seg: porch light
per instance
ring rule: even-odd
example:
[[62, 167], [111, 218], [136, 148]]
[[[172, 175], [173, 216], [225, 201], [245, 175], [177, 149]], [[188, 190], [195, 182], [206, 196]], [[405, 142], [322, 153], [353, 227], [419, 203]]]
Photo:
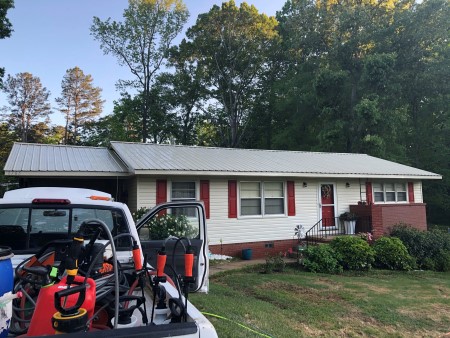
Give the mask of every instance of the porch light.
[[348, 182], [347, 181], [345, 185], [347, 189], [348, 188], [350, 187], [350, 183]]
[[307, 182], [303, 182], [303, 187], [306, 188], [307, 186]]

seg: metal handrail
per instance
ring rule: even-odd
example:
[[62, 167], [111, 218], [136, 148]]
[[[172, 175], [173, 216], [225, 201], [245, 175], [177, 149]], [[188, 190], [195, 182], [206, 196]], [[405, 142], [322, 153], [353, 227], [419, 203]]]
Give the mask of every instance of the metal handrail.
[[[314, 245], [325, 241], [330, 238], [342, 235], [346, 235], [344, 228], [344, 222], [339, 219], [339, 217], [332, 218], [324, 218], [320, 220], [315, 224], [306, 232], [305, 241], [307, 246]], [[372, 232], [372, 223], [370, 215], [365, 217], [358, 217], [356, 220], [356, 229], [355, 233], [359, 233]]]

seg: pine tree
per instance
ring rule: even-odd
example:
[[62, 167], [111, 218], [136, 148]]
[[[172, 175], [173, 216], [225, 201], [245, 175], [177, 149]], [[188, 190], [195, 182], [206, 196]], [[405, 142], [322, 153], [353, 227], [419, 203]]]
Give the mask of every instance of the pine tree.
[[86, 124], [101, 114], [103, 101], [101, 99], [101, 88], [93, 86], [93, 80], [91, 75], [85, 75], [80, 68], [75, 67], [67, 70], [61, 84], [62, 89], [61, 96], [55, 100], [58, 103], [60, 112], [65, 115], [65, 123], [64, 144], [78, 144], [80, 140], [80, 133]]

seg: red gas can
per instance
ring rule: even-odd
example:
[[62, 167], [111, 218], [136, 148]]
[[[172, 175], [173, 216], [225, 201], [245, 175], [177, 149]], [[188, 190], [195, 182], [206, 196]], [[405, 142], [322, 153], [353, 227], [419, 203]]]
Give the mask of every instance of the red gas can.
[[[28, 329], [27, 336], [54, 335], [55, 331], [52, 327], [52, 317], [57, 311], [54, 305], [55, 293], [59, 291], [67, 289], [67, 277], [64, 277], [59, 283], [44, 287], [41, 288], [37, 300], [35, 309]], [[86, 282], [86, 290], [85, 299], [81, 307], [86, 309], [89, 318], [92, 318], [94, 313], [96, 294], [96, 285], [94, 279], [88, 278]], [[69, 296], [65, 302], [65, 307], [70, 307], [76, 305], [79, 294], [73, 294]], [[79, 285], [83, 284], [85, 278], [81, 276], [75, 276], [74, 284]]]

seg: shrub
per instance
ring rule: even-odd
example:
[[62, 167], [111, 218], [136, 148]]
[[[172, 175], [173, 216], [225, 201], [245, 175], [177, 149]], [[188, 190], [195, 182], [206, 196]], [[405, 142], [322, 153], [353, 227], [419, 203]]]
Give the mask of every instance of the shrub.
[[384, 268], [392, 270], [411, 270], [414, 266], [414, 260], [409, 254], [407, 249], [400, 239], [395, 237], [381, 237], [375, 241], [373, 248], [375, 252], [375, 265], [380, 268]]
[[136, 222], [145, 214], [151, 209], [145, 207], [141, 207], [136, 211], [132, 213], [133, 220]]
[[347, 236], [339, 236], [334, 239], [330, 244], [336, 253], [336, 257], [344, 269], [353, 270], [368, 270], [371, 268], [374, 261], [374, 257], [375, 255], [373, 250], [366, 241], [359, 237]]
[[308, 271], [318, 273], [340, 273], [344, 270], [336, 258], [336, 255], [334, 251], [329, 245], [323, 244], [324, 245], [313, 246], [304, 251], [304, 255], [303, 264], [304, 268]]
[[279, 254], [271, 256], [267, 256], [266, 259], [266, 263], [264, 267], [264, 272], [266, 273], [279, 272], [283, 272], [285, 268], [286, 264], [283, 258], [283, 254], [279, 252]]
[[448, 250], [440, 250], [440, 252], [434, 259], [435, 267], [434, 265], [434, 270], [443, 272], [450, 271], [450, 251]]
[[434, 229], [429, 231], [420, 231], [404, 224], [400, 224], [393, 227], [390, 235], [400, 239], [406, 247], [409, 253], [416, 260], [418, 268], [440, 271], [450, 271], [450, 234], [447, 233], [438, 229]]
[[154, 218], [145, 226], [149, 231], [149, 238], [152, 240], [158, 240], [165, 239], [170, 236], [194, 238], [198, 235], [198, 229], [194, 228], [189, 221], [184, 215], [179, 215], [165, 214]]

